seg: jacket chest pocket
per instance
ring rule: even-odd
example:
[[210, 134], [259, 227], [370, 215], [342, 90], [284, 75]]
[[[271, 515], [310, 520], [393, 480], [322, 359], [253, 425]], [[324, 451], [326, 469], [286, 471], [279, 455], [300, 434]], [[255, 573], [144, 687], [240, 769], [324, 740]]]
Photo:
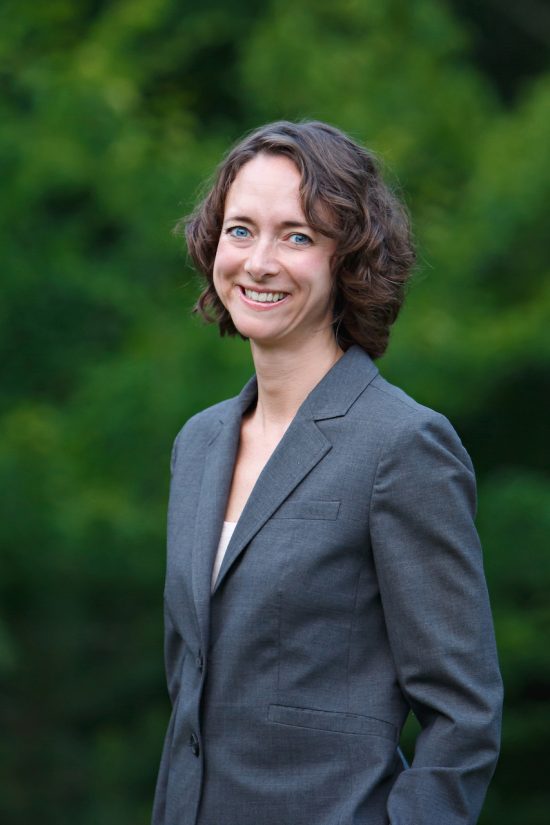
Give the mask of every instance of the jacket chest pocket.
[[348, 523], [340, 517], [340, 502], [332, 500], [286, 501], [272, 517], [274, 528], [282, 531], [287, 542], [285, 571], [280, 580], [282, 604], [328, 614], [338, 612], [349, 613], [353, 608], [358, 577], [364, 558], [364, 549], [358, 523]]
[[283, 503], [271, 517], [273, 520], [282, 519], [301, 520], [332, 521], [337, 519], [340, 506], [340, 501], [334, 500], [292, 500]]

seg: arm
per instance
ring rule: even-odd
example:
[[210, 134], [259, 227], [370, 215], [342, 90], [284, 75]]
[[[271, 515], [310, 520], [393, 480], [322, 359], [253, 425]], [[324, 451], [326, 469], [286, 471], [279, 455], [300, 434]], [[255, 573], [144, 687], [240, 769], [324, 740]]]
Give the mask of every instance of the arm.
[[172, 707], [174, 707], [180, 688], [181, 676], [181, 672], [186, 649], [181, 637], [175, 628], [165, 599], [164, 602], [164, 656], [167, 687]]
[[371, 538], [388, 635], [401, 688], [421, 726], [411, 767], [399, 775], [388, 800], [389, 823], [398, 825], [475, 825], [498, 756], [502, 689], [479, 541], [474, 525], [475, 503], [475, 480], [471, 462], [451, 425], [441, 416], [426, 410], [422, 415], [412, 413], [396, 427], [379, 462], [371, 504]]
[[[164, 599], [164, 658], [167, 687], [172, 706], [174, 706], [180, 688], [181, 671], [185, 650], [184, 643], [173, 622], [165, 594]], [[177, 459], [178, 442], [181, 431], [173, 442], [170, 461], [170, 475], [172, 480]], [[172, 505], [172, 486], [171, 484], [170, 499], [168, 511], [168, 520], [170, 524]], [[168, 577], [168, 565], [166, 574]]]
[[[166, 598], [164, 597], [164, 656], [165, 670], [168, 692], [172, 708], [171, 718], [165, 735], [156, 786], [152, 817], [152, 825], [161, 825], [165, 822], [166, 796], [176, 709], [176, 704], [180, 688], [181, 672], [185, 650], [184, 644], [172, 621]], [[171, 475], [173, 477], [177, 450], [177, 437], [172, 448], [170, 467]]]

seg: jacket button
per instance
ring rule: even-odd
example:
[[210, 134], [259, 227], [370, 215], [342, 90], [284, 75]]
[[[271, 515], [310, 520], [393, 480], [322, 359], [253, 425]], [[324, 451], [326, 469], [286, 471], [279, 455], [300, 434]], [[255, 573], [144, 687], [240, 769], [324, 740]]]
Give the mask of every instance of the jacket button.
[[204, 662], [202, 653], [199, 649], [199, 651], [196, 658], [196, 665], [199, 672], [202, 673], [204, 666]]
[[200, 747], [198, 739], [196, 735], [192, 732], [189, 739], [189, 745], [194, 756], [198, 757], [200, 753]]

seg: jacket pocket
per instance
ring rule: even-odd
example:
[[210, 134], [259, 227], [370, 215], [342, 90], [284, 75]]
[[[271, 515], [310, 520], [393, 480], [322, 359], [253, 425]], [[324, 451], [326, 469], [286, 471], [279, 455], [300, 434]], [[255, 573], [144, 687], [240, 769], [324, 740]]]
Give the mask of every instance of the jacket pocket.
[[268, 707], [268, 719], [272, 722], [280, 724], [326, 731], [360, 735], [376, 735], [397, 742], [397, 729], [393, 724], [376, 718], [362, 715], [273, 704]]
[[271, 517], [273, 519], [303, 519], [334, 520], [337, 518], [340, 505], [340, 501], [332, 500], [294, 500], [285, 502], [275, 511]]

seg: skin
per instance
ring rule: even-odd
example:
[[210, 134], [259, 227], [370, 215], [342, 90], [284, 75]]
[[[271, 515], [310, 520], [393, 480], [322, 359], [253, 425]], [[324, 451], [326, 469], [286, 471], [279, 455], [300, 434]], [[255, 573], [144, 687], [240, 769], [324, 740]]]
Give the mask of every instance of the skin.
[[[258, 401], [256, 407], [243, 417], [240, 442], [226, 514], [226, 521], [237, 521], [259, 474], [306, 396], [343, 354], [336, 341], [332, 328], [332, 284], [331, 261], [336, 242], [308, 227], [300, 201], [300, 173], [292, 161], [284, 156], [258, 154], [240, 170], [231, 186], [226, 200], [223, 224], [214, 265], [214, 285], [220, 299], [229, 312], [237, 329], [249, 339], [258, 382]], [[244, 291], [250, 289], [257, 293], [285, 294], [283, 299], [275, 303], [256, 300]]]

